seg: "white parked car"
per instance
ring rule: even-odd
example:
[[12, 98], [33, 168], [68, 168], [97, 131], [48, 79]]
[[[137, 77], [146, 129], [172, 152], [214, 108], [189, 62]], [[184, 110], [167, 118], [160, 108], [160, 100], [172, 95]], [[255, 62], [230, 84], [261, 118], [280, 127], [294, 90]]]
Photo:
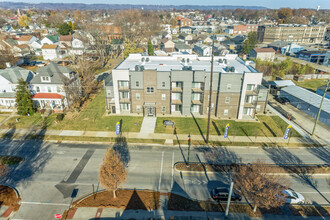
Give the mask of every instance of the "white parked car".
[[291, 189], [289, 189], [281, 191], [284, 193], [285, 197], [285, 203], [292, 204], [302, 204], [306, 201], [305, 200], [302, 194], [298, 193]]

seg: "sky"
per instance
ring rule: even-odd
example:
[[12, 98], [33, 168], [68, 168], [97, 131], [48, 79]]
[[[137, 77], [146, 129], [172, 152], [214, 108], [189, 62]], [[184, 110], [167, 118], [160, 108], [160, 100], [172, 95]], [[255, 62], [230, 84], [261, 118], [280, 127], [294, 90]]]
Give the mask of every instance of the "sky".
[[97, 3], [120, 4], [148, 4], [159, 5], [157, 4], [164, 5], [228, 5], [251, 6], [262, 6], [270, 8], [279, 8], [283, 7], [298, 8], [314, 8], [316, 9], [318, 5], [323, 9], [330, 9], [330, 0], [229, 0], [209, 0], [205, 1], [199, 0], [165, 0], [167, 1], [161, 0], [111, 0], [113, 1], [105, 0], [0, 0], [1, 1], [21, 2], [36, 3], [46, 2], [57, 3]]

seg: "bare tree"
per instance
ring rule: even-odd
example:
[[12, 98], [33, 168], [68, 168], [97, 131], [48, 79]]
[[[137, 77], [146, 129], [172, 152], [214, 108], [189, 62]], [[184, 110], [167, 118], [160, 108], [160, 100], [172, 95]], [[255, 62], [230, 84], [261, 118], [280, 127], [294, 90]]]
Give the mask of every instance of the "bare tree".
[[278, 207], [284, 203], [284, 199], [283, 190], [286, 184], [282, 177], [278, 175], [271, 175], [270, 167], [263, 162], [259, 160], [247, 165], [240, 165], [234, 173], [234, 182], [236, 186], [253, 206], [254, 213], [258, 207], [270, 208], [271, 207]]
[[112, 190], [113, 192], [113, 197], [116, 198], [116, 192], [120, 185], [121, 184], [125, 182], [127, 178], [127, 172], [121, 158], [120, 154], [115, 151], [114, 149], [110, 148], [108, 148], [103, 158], [103, 162], [100, 168], [99, 173], [99, 180], [102, 186], [106, 188], [108, 190]]
[[0, 161], [0, 177], [3, 177], [7, 175], [8, 171], [8, 170], [7, 166]]
[[[0, 67], [1, 69], [6, 68], [6, 63], [10, 63], [13, 67], [17, 63], [18, 59], [15, 55], [12, 49], [6, 43], [2, 42], [2, 44], [0, 46]], [[0, 39], [1, 41], [1, 37]]]

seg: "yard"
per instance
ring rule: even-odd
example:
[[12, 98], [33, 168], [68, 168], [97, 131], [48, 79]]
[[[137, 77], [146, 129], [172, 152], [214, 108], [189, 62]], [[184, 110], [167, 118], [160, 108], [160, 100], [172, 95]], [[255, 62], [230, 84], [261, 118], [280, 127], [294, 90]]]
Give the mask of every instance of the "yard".
[[298, 86], [311, 90], [315, 92], [316, 91], [318, 87], [325, 85], [327, 81], [326, 79], [313, 79], [309, 80], [304, 80], [303, 82], [299, 82], [295, 81], [293, 82]]
[[94, 98], [90, 100], [81, 112], [71, 113], [67, 113], [63, 121], [59, 123], [52, 122], [48, 129], [69, 130], [79, 130], [102, 131], [116, 131], [116, 123], [120, 120], [122, 125], [121, 132], [139, 132], [142, 123], [143, 117], [120, 116], [114, 115], [109, 116], [105, 116], [105, 95], [103, 89]]
[[[226, 125], [228, 124], [230, 125], [228, 134], [232, 136], [260, 136], [275, 137], [279, 137], [283, 136], [286, 129], [288, 125], [280, 118], [277, 116], [267, 116], [262, 115], [258, 116], [259, 122], [243, 122], [231, 120], [211, 120], [210, 131], [210, 135], [223, 135]], [[157, 118], [155, 133], [173, 133], [173, 128], [169, 127], [165, 128], [163, 124], [163, 120], [171, 120], [175, 122], [176, 130], [178, 134], [191, 134], [195, 135], [202, 134], [206, 135], [207, 123], [207, 118], [175, 117], [166, 118], [164, 117]], [[300, 135], [294, 129], [292, 135], [294, 137], [299, 137]]]

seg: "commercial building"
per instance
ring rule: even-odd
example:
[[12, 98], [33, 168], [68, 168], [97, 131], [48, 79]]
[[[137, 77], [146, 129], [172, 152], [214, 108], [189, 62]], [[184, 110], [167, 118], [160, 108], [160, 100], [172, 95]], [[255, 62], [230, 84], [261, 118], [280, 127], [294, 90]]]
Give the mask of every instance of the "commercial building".
[[255, 31], [255, 33], [258, 29], [258, 25], [256, 24], [248, 24], [246, 25], [240, 24], [236, 25], [230, 26], [226, 29], [225, 28], [225, 32], [229, 34], [248, 34], [250, 32]]
[[271, 43], [275, 41], [279, 41], [298, 42], [304, 44], [308, 44], [323, 43], [324, 39], [326, 28], [325, 26], [305, 26], [301, 25], [299, 26], [286, 25], [282, 26], [258, 26], [257, 38], [259, 42], [264, 43]]
[[[133, 114], [147, 116], [172, 115], [175, 116], [207, 116], [210, 93], [211, 57], [200, 57], [196, 55], [175, 55], [163, 57], [153, 56], [143, 56], [140, 54], [130, 54], [123, 62], [114, 69], [105, 81], [106, 107], [109, 114]], [[261, 83], [263, 74], [259, 72], [249, 65], [235, 54], [227, 54], [227, 55], [214, 57], [214, 70], [212, 87], [211, 114], [216, 117], [233, 119], [254, 118], [256, 112], [263, 112], [268, 91]]]
[[[318, 113], [322, 97], [322, 96], [319, 95], [313, 92], [307, 90], [298, 86], [291, 86], [284, 88], [280, 91], [280, 95], [289, 99], [290, 100], [290, 104], [294, 106], [298, 109], [315, 118], [316, 118]], [[322, 107], [322, 110], [320, 114], [319, 120], [329, 126], [330, 126], [330, 100], [328, 99], [324, 99]]]
[[252, 59], [259, 59], [263, 61], [267, 60], [268, 61], [274, 61], [275, 57], [275, 50], [271, 48], [255, 48], [251, 50], [250, 49], [249, 58]]
[[297, 58], [310, 62], [319, 64], [323, 64], [325, 59], [326, 53], [326, 51], [299, 51], [297, 55]]

